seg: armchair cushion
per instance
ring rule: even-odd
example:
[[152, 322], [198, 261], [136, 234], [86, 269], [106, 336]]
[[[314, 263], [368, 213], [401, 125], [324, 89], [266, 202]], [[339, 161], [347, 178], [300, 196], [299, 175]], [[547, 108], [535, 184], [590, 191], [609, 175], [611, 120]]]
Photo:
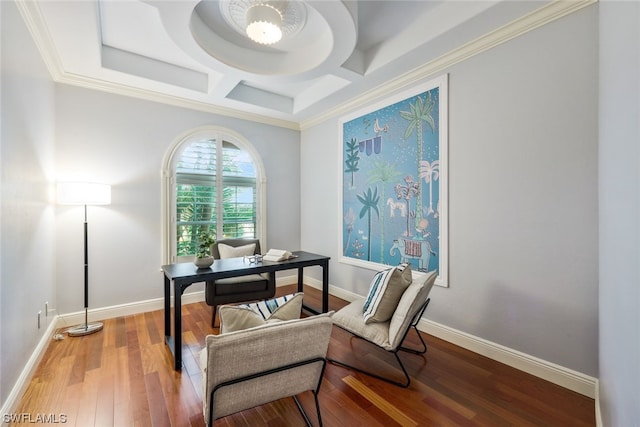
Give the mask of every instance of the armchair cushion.
[[404, 338], [404, 334], [428, 297], [438, 275], [437, 270], [433, 270], [411, 284], [403, 294], [393, 315], [389, 323], [389, 342], [393, 348], [399, 346]]
[[365, 298], [359, 297], [346, 306], [337, 311], [333, 317], [334, 323], [341, 327], [378, 345], [386, 350], [392, 350], [389, 340], [389, 321], [385, 322], [378, 322], [366, 324], [362, 313], [365, 300]]
[[367, 324], [364, 319], [363, 310], [365, 298], [360, 297], [336, 312], [333, 317], [334, 323], [338, 326], [354, 334], [362, 337], [389, 351], [395, 350], [401, 343], [407, 330], [427, 298], [437, 276], [437, 271], [433, 271], [412, 282], [402, 295], [398, 304], [390, 320], [383, 322], [372, 322]]
[[221, 243], [218, 243], [218, 250], [220, 254], [220, 259], [250, 256], [254, 255], [255, 251], [256, 243], [251, 243], [236, 247]]
[[374, 322], [385, 322], [390, 320], [403, 294], [412, 282], [411, 264], [407, 263], [403, 263], [395, 267], [378, 273], [374, 276], [369, 293], [365, 301], [363, 309], [364, 320], [366, 324]]
[[301, 311], [302, 307], [303, 293], [297, 293], [255, 303], [232, 306], [221, 306], [219, 311], [221, 324], [221, 332], [222, 334], [246, 329], [270, 323], [281, 321], [291, 320], [300, 318]]

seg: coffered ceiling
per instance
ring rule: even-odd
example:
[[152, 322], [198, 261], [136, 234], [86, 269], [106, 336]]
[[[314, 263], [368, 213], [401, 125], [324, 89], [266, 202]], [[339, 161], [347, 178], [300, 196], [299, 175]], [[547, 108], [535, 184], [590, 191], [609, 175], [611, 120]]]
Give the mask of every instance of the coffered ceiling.
[[[421, 69], [418, 78], [437, 71], [437, 67], [423, 68], [451, 54], [471, 47], [491, 34], [505, 38], [500, 32], [514, 23], [539, 22], [530, 18], [553, 2], [542, 1], [378, 0], [350, 1], [332, 0], [279, 2], [278, 6], [291, 10], [283, 19], [283, 39], [270, 46], [256, 44], [244, 34], [245, 12], [252, 4], [267, 0], [55, 1], [19, 2], [20, 9], [56, 82], [77, 85], [296, 128], [345, 108], [384, 85], [394, 87], [408, 83], [411, 73]], [[553, 6], [553, 12], [544, 15], [560, 16], [572, 9]]]

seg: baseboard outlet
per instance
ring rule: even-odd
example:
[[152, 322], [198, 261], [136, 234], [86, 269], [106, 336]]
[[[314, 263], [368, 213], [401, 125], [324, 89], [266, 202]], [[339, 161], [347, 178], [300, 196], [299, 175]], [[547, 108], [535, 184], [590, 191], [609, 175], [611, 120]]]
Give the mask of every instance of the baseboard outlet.
[[[23, 395], [41, 360], [45, 353], [51, 339], [56, 329], [56, 317], [53, 317], [44, 333], [42, 335], [21, 373], [4, 403], [0, 411], [3, 420], [5, 414], [10, 414], [14, 413]], [[2, 425], [8, 425], [3, 421]]]
[[597, 379], [570, 369], [478, 337], [423, 318], [418, 324], [418, 329], [426, 333], [515, 368], [591, 398], [595, 398]]

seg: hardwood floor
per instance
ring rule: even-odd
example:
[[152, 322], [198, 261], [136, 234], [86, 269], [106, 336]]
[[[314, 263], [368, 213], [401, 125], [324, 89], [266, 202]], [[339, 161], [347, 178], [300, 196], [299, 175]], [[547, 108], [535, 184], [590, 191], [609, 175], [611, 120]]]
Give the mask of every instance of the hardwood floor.
[[[173, 370], [171, 357], [163, 341], [163, 310], [107, 320], [103, 331], [84, 337], [51, 342], [14, 415], [24, 417], [11, 425], [32, 425], [34, 420], [43, 419], [66, 425], [87, 426], [203, 426], [201, 380], [197, 359], [206, 335], [219, 331], [210, 327], [211, 308], [203, 302], [183, 306], [183, 346], [184, 368], [180, 373]], [[423, 356], [404, 353], [400, 355], [412, 379], [410, 388], [402, 389], [332, 364], [328, 364], [319, 397], [324, 426], [595, 426], [595, 416], [593, 400], [423, 333], [429, 351]], [[391, 375], [400, 373], [387, 362], [394, 363], [393, 356], [334, 327], [328, 356], [338, 359], [356, 361]], [[216, 426], [303, 426], [304, 422], [292, 399], [286, 399], [217, 420]], [[320, 306], [320, 293], [312, 288], [305, 288], [305, 298], [309, 304]], [[311, 393], [299, 398], [310, 414], [315, 414]], [[330, 309], [342, 308], [345, 302], [331, 296]], [[411, 331], [407, 344], [417, 346], [418, 340]], [[293, 287], [278, 288], [279, 294], [293, 291]]]

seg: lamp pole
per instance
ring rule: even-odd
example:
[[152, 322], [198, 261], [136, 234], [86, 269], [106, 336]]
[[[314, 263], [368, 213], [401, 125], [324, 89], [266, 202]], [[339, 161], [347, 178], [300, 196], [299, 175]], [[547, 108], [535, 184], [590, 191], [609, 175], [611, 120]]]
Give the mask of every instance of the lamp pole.
[[66, 331], [69, 336], [81, 336], [91, 334], [99, 331], [103, 329], [103, 323], [99, 322], [88, 323], [88, 310], [89, 304], [88, 295], [89, 291], [88, 284], [89, 280], [88, 267], [88, 229], [87, 208], [88, 204], [109, 204], [111, 200], [111, 190], [110, 186], [102, 184], [80, 183], [60, 183], [58, 186], [58, 202], [61, 204], [79, 204], [84, 206], [84, 222], [83, 226], [84, 234], [84, 303], [85, 319], [84, 324], [79, 325], [70, 328]]

